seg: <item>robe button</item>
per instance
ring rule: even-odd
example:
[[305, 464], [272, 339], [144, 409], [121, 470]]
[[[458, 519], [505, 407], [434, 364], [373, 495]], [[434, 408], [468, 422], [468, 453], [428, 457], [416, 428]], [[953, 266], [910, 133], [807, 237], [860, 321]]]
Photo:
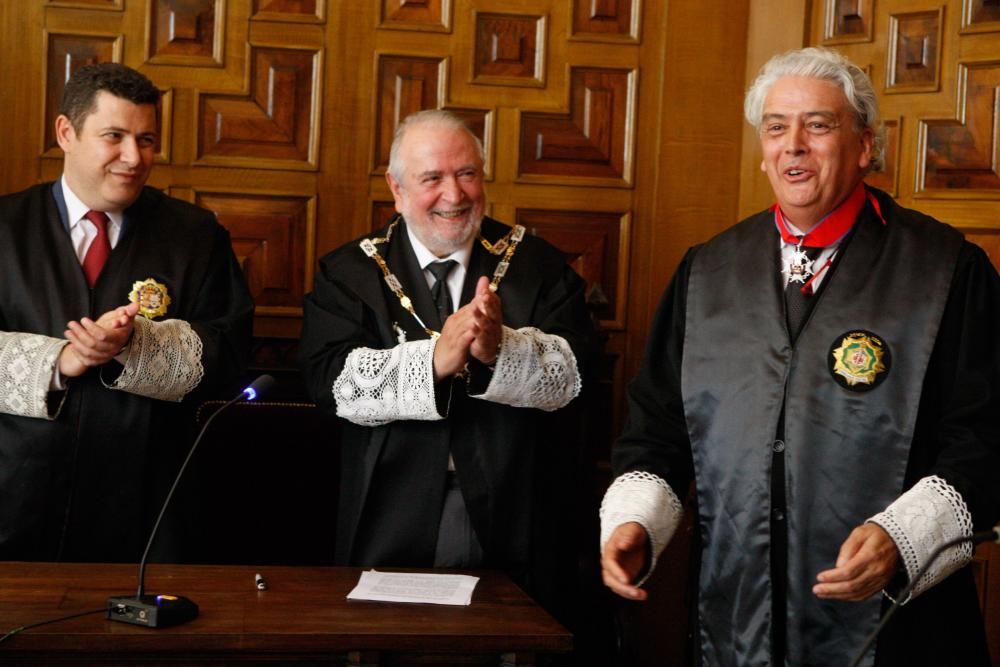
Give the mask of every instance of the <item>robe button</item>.
[[785, 517], [785, 514], [783, 510], [779, 508], [775, 508], [777, 509], [772, 510], [772, 516], [775, 521], [784, 521]]
[[785, 443], [781, 440], [776, 440], [772, 442], [771, 448], [774, 452], [779, 453], [783, 452], [785, 449]]

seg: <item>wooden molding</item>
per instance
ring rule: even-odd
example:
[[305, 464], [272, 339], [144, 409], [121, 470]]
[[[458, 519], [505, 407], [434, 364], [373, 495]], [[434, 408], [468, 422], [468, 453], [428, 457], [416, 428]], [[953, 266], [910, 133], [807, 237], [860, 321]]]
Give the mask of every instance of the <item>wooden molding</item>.
[[326, 19], [326, 8], [327, 2], [323, 0], [254, 0], [250, 20], [259, 21], [268, 21], [302, 23], [323, 23]]
[[258, 168], [279, 168], [313, 170], [317, 169], [317, 149], [319, 138], [321, 62], [321, 51], [306, 49], [252, 47], [250, 62], [250, 92], [243, 95], [199, 94], [197, 105], [198, 140], [197, 163]]
[[195, 203], [213, 211], [221, 224], [229, 230], [234, 251], [246, 276], [258, 315], [267, 316], [300, 317], [302, 298], [312, 284], [316, 198], [255, 192], [215, 191], [195, 188]]
[[871, 42], [873, 38], [874, 0], [826, 0], [825, 33], [823, 43], [828, 45], [864, 42]]
[[996, 97], [1000, 84], [1000, 61], [960, 62], [958, 67], [957, 114], [952, 119], [923, 119], [918, 122], [918, 157], [916, 194], [921, 196], [1000, 199], [1000, 169], [996, 157], [1000, 152], [1000, 130], [996, 108]]
[[640, 33], [641, 0], [572, 0], [572, 31], [569, 39], [577, 41], [632, 43], [638, 42]]
[[570, 112], [566, 114], [524, 112], [520, 113], [520, 136], [518, 180], [575, 184], [591, 183], [618, 187], [631, 185], [635, 96], [635, 72], [631, 70], [603, 68], [572, 68], [570, 79]]
[[886, 93], [932, 92], [940, 88], [939, 78], [941, 65], [940, 50], [941, 30], [944, 17], [944, 7], [934, 11], [894, 14], [889, 16], [889, 39], [885, 89]]
[[158, 64], [170, 64], [205, 67], [221, 67], [223, 63], [223, 54], [226, 0], [150, 0], [147, 12], [146, 36], [147, 40], [147, 62]]

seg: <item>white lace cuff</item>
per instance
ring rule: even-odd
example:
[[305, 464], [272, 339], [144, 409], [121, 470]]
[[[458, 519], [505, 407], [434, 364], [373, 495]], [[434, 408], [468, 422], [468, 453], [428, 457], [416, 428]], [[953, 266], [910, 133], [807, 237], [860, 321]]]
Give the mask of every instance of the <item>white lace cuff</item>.
[[602, 553], [609, 538], [617, 527], [628, 522], [637, 522], [647, 531], [651, 545], [651, 562], [646, 574], [637, 585], [641, 585], [653, 571], [658, 558], [678, 527], [683, 513], [681, 501], [666, 482], [657, 475], [643, 471], [631, 471], [620, 476], [610, 485], [603, 498], [600, 509], [601, 532], [600, 537], [600, 549]]
[[118, 378], [106, 387], [160, 400], [180, 401], [200, 383], [204, 374], [202, 363], [203, 344], [201, 339], [188, 323], [182, 320], [172, 319], [156, 322], [140, 316], [134, 319], [134, 330], [123, 370]]
[[567, 341], [559, 336], [545, 333], [533, 327], [526, 327], [515, 330], [505, 326], [502, 330], [502, 342], [491, 380], [484, 393], [473, 397], [515, 407], [536, 408], [547, 411], [553, 411], [563, 407], [580, 393], [581, 382], [575, 357]]
[[444, 418], [438, 413], [434, 394], [433, 359], [435, 339], [402, 342], [390, 349], [355, 348], [348, 355], [343, 370], [336, 379], [332, 389], [337, 407], [337, 415], [353, 423], [366, 426], [376, 426], [397, 420], [439, 420]]
[[[941, 477], [931, 476], [922, 479], [890, 505], [886, 510], [867, 520], [883, 528], [895, 542], [903, 561], [908, 577], [912, 580], [936, 548], [947, 541], [972, 534], [972, 522], [971, 515], [961, 495]], [[912, 588], [911, 598], [919, 595], [968, 563], [972, 557], [973, 548], [971, 543], [965, 543], [945, 551]]]
[[0, 332], [0, 413], [37, 418], [53, 419], [55, 415], [49, 415], [46, 399], [60, 353], [68, 341], [38, 334], [15, 332]]

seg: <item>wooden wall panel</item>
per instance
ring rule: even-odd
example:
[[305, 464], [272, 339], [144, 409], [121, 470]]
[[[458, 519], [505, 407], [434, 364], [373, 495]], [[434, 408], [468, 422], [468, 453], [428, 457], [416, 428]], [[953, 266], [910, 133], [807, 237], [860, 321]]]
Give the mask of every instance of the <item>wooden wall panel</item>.
[[388, 165], [391, 145], [395, 130], [401, 120], [411, 113], [425, 109], [439, 108], [443, 105], [447, 76], [447, 60], [443, 58], [422, 58], [393, 55], [381, 55], [378, 64], [378, 95], [374, 101], [378, 122], [374, 144], [373, 171], [383, 173]]
[[522, 113], [520, 131], [520, 157], [519, 176], [552, 177], [554, 181], [592, 177], [610, 185], [626, 186], [632, 181], [631, 164], [634, 120], [635, 74], [627, 70], [588, 68], [573, 68], [571, 76], [571, 109], [569, 114]]
[[826, 0], [825, 5], [825, 24], [824, 35], [827, 43], [865, 42], [872, 40], [874, 0]]
[[963, 0], [962, 23], [963, 32], [983, 32], [1000, 30], [1000, 4], [994, 0]]
[[451, 0], [380, 0], [380, 27], [387, 29], [445, 31], [450, 30], [451, 8]]
[[476, 28], [473, 82], [483, 84], [537, 86], [544, 86], [545, 50], [545, 16], [477, 13], [475, 18]]
[[271, 168], [279, 165], [289, 168], [315, 169], [319, 127], [318, 100], [322, 92], [318, 90], [320, 64], [318, 52], [306, 50], [254, 47], [252, 51], [251, 90], [249, 96], [199, 95], [198, 159], [202, 163], [240, 165], [252, 167]]
[[956, 97], [958, 110], [955, 119], [921, 119], [918, 141], [918, 175], [917, 192], [932, 196], [935, 189], [958, 194], [976, 192], [979, 196], [1000, 198], [1000, 165], [997, 158], [1000, 154], [1000, 116], [997, 112], [997, 101], [1000, 90], [1000, 61], [974, 63], [960, 62]]
[[293, 22], [320, 22], [324, 20], [326, 15], [326, 3], [322, 0], [253, 0], [253, 7], [251, 19], [256, 20], [284, 21]]
[[610, 39], [629, 41], [638, 39], [639, 0], [573, 0], [573, 14], [572, 29], [574, 37], [591, 40]]
[[259, 315], [301, 316], [301, 306], [306, 284], [311, 281], [313, 263], [311, 242], [314, 237], [315, 213], [315, 198], [232, 192], [227, 193], [199, 191], [194, 202], [215, 212], [219, 220], [230, 232], [234, 249], [244, 271]]
[[45, 134], [42, 143], [42, 153], [61, 155], [55, 137], [54, 125], [59, 109], [65, 84], [73, 72], [84, 66], [101, 62], [121, 62], [122, 35], [99, 35], [46, 33], [45, 84], [44, 90], [45, 100], [45, 109], [44, 120]]
[[625, 324], [626, 287], [628, 283], [630, 215], [622, 213], [533, 209], [518, 209], [514, 220], [526, 228], [529, 233], [540, 236], [562, 250], [570, 264], [586, 283], [588, 304], [605, 329], [623, 329]]
[[53, 7], [77, 8], [86, 9], [121, 10], [124, 6], [124, 0], [46, 0], [46, 5]]
[[886, 77], [886, 92], [932, 92], [937, 90], [939, 86], [940, 61], [939, 56], [941, 27], [943, 22], [943, 7], [936, 11], [895, 14], [890, 16], [888, 59], [888, 67]]
[[173, 63], [197, 66], [221, 65], [224, 40], [223, 33], [225, 22], [225, 0], [152, 0], [149, 4], [148, 62], [159, 63]]

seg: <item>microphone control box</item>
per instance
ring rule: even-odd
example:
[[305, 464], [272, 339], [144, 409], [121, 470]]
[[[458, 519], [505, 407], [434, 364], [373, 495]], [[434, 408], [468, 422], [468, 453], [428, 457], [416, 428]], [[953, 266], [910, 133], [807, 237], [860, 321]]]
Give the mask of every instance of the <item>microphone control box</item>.
[[198, 616], [198, 605], [188, 598], [169, 595], [145, 595], [140, 598], [134, 596], [110, 597], [107, 602], [106, 619], [153, 628], [177, 625], [192, 620]]

